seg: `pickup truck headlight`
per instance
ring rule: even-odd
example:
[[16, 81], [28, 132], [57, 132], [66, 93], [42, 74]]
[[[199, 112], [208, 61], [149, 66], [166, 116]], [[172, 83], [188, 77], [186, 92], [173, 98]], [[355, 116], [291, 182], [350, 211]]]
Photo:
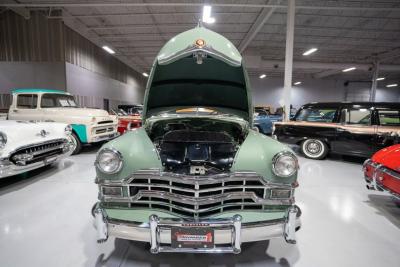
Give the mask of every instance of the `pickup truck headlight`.
[[95, 164], [98, 169], [102, 172], [108, 174], [113, 174], [118, 173], [121, 169], [123, 165], [123, 160], [122, 156], [120, 152], [114, 149], [106, 148], [104, 148], [98, 153]]
[[71, 125], [67, 125], [64, 130], [67, 135], [71, 135], [72, 133], [72, 126]]
[[272, 161], [272, 171], [273, 171], [275, 175], [282, 177], [289, 177], [296, 173], [298, 169], [298, 162], [296, 157], [293, 153], [286, 151], [279, 153], [275, 155]]
[[1, 132], [0, 133], [0, 149], [4, 148], [7, 142], [7, 135], [5, 133]]

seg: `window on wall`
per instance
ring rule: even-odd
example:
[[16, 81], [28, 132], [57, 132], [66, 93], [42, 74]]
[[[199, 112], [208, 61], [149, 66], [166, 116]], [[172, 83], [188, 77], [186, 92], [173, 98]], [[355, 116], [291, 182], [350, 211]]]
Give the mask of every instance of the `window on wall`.
[[372, 124], [371, 123], [371, 111], [368, 109], [352, 109], [344, 111], [346, 115], [345, 118], [345, 123], [348, 124], [368, 125]]
[[19, 94], [17, 97], [17, 108], [24, 109], [35, 109], [37, 106], [37, 102], [38, 96], [33, 94]]
[[398, 110], [378, 110], [379, 119], [380, 125], [395, 126], [400, 126], [400, 111]]
[[334, 117], [337, 110], [336, 108], [320, 108], [322, 109], [316, 108], [308, 108], [306, 109], [302, 109], [296, 117], [295, 120], [298, 121], [319, 122], [333, 122]]

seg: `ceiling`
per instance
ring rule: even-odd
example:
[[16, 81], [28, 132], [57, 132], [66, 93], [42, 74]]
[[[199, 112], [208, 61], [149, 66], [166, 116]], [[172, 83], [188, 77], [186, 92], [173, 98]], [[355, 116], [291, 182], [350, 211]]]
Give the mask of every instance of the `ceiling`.
[[[287, 0], [256, 0], [184, 1], [180, 0], [162, 1], [62, 1], [24, 0], [12, 1], [6, 0], [1, 5], [12, 8], [43, 9], [50, 19], [63, 19], [65, 23], [99, 45], [108, 45], [117, 52], [117, 57], [139, 72], [148, 72], [154, 58], [164, 43], [175, 35], [196, 26], [202, 15], [202, 8], [204, 1], [213, 6], [212, 15], [217, 22], [204, 26], [227, 37], [242, 51], [249, 64], [251, 76], [265, 73], [269, 76], [282, 76], [285, 56], [286, 24], [286, 12]], [[386, 76], [388, 81], [397, 81], [400, 77], [400, 0], [318, 1], [296, 0], [294, 40], [294, 77], [311, 77], [318, 78], [337, 77], [353, 79], [371, 79], [373, 62], [380, 61], [380, 76]], [[303, 56], [302, 53], [312, 47], [317, 47], [318, 51], [309, 56]], [[358, 67], [355, 71], [344, 73], [340, 70], [354, 65]]]

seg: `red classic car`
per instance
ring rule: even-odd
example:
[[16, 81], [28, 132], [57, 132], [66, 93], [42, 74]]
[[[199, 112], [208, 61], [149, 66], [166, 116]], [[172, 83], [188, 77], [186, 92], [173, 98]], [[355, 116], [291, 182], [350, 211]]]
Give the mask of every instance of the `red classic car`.
[[365, 161], [364, 166], [364, 174], [367, 184], [367, 188], [373, 190], [385, 191], [388, 192], [398, 199], [400, 200], [400, 143], [383, 149], [374, 154], [372, 158]]
[[121, 135], [125, 133], [127, 131], [131, 129], [137, 128], [141, 127], [142, 123], [141, 117], [140, 114], [129, 114], [123, 110], [122, 109], [118, 109], [118, 111], [116, 111], [112, 110], [112, 111], [118, 118], [118, 131]]

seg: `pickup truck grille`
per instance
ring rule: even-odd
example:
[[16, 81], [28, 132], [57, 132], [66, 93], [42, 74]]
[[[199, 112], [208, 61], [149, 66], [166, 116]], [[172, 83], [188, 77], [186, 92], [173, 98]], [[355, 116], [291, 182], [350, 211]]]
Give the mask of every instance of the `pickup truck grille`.
[[99, 134], [110, 132], [113, 132], [114, 130], [114, 128], [113, 127], [110, 127], [106, 128], [96, 129], [96, 132], [94, 133]]
[[50, 157], [59, 155], [63, 153], [63, 147], [67, 141], [63, 139], [58, 139], [58, 140], [27, 146], [20, 148], [10, 155], [10, 161], [17, 165], [27, 165], [41, 161], [42, 161]]
[[99, 125], [103, 124], [107, 124], [111, 123], [111, 124], [115, 121], [111, 120], [104, 120], [106, 121], [102, 121], [98, 122]]
[[[270, 190], [274, 188], [292, 190], [292, 185], [270, 184], [265, 182], [263, 178], [254, 173], [244, 172], [230, 174], [207, 176], [188, 176], [150, 171], [138, 171], [124, 185], [128, 186], [129, 197], [120, 199], [121, 200], [127, 200], [130, 208], [145, 208], [162, 210], [177, 214], [184, 217], [195, 218], [202, 218], [227, 211], [254, 210], [260, 210], [264, 209], [269, 205], [289, 205], [293, 202], [292, 191], [289, 198], [277, 200], [270, 199]], [[109, 202], [118, 202], [118, 199], [110, 199]]]

